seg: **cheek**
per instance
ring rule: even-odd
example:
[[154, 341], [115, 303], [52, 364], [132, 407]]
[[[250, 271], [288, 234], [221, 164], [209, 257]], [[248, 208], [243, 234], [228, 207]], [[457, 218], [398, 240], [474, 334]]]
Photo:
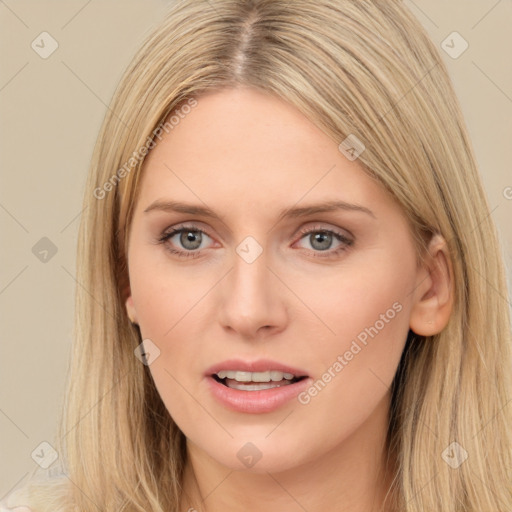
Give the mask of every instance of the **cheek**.
[[408, 326], [408, 311], [411, 298], [410, 294], [414, 281], [414, 267], [412, 258], [397, 254], [396, 250], [387, 248], [360, 257], [356, 254], [337, 269], [322, 275], [318, 274], [308, 277], [298, 274], [290, 278], [291, 283], [295, 279], [294, 290], [307, 304], [326, 328], [323, 345], [336, 347], [337, 351], [350, 346], [350, 341], [358, 337], [364, 343], [365, 337], [370, 337], [369, 331], [376, 336], [375, 327], [379, 333], [393, 341], [393, 334], [403, 332], [404, 326]]
[[151, 340], [160, 350], [159, 355], [149, 367], [157, 389], [164, 403], [172, 416], [200, 421], [200, 409], [189, 393], [197, 393], [191, 382], [191, 373], [198, 374], [198, 356], [201, 352], [199, 344], [204, 335], [204, 325], [201, 321], [207, 301], [207, 294], [218, 280], [218, 276], [206, 271], [198, 273], [179, 269], [177, 264], [172, 265], [166, 259], [163, 248], [153, 248], [147, 251], [134, 251], [130, 256], [130, 278], [131, 290], [142, 338]]
[[[345, 269], [339, 273], [339, 277], [333, 276], [311, 295], [312, 307], [335, 334], [326, 335], [316, 347], [315, 356], [317, 360], [315, 380], [299, 401], [311, 415], [321, 418], [327, 415], [330, 422], [342, 426], [345, 436], [357, 429], [372, 412], [388, 392], [402, 354], [409, 328], [410, 294], [414, 272], [413, 260], [405, 259], [390, 251], [388, 258], [381, 254], [372, 264], [365, 264], [358, 268]], [[338, 435], [332, 430], [331, 435]]]
[[170, 339], [181, 323], [186, 322], [190, 314], [194, 314], [197, 306], [205, 294], [213, 285], [215, 281], [215, 276], [207, 275], [203, 272], [200, 277], [186, 268], [180, 269], [178, 263], [171, 264], [165, 253], [165, 248], [157, 246], [146, 250], [134, 251], [130, 261], [130, 277], [131, 291], [141, 330], [141, 334], [145, 337], [163, 340]]

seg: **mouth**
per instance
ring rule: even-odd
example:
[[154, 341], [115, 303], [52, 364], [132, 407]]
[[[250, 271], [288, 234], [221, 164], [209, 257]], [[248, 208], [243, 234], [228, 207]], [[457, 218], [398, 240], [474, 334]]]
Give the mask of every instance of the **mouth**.
[[208, 369], [205, 375], [208, 387], [212, 395], [221, 405], [237, 412], [258, 414], [272, 412], [290, 402], [311, 383], [312, 379], [302, 370], [270, 360], [261, 360], [249, 362], [239, 359], [222, 362]]
[[215, 381], [229, 388], [244, 391], [258, 391], [276, 388], [284, 386], [289, 386], [307, 378], [307, 375], [296, 375], [292, 373], [284, 372], [276, 370], [272, 370], [260, 372], [253, 372], [238, 370], [222, 370], [211, 375]]

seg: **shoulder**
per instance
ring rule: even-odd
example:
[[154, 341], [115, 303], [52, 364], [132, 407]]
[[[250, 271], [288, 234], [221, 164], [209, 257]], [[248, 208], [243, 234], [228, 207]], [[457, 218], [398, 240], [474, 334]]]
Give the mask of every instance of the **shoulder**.
[[57, 467], [51, 472], [47, 470], [43, 472], [39, 471], [35, 472], [24, 484], [11, 492], [8, 496], [4, 496], [0, 501], [0, 512], [65, 512], [74, 509], [69, 477], [61, 468]]

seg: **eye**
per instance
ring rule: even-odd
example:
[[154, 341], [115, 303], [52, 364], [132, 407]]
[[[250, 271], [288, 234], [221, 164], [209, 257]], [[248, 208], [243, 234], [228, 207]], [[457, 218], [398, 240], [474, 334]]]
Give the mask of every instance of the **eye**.
[[194, 226], [182, 226], [177, 228], [173, 228], [164, 232], [158, 240], [159, 243], [165, 244], [167, 250], [173, 254], [177, 255], [180, 257], [198, 257], [204, 248], [203, 242], [207, 241], [207, 239], [211, 239], [204, 231]]
[[[204, 249], [207, 247], [208, 239], [213, 240], [205, 231], [193, 225], [187, 226], [186, 225], [173, 228], [167, 230], [157, 239], [157, 243], [164, 244], [167, 251], [181, 258], [196, 258], [202, 255]], [[304, 247], [312, 256], [326, 258], [333, 257], [346, 250], [354, 244], [353, 240], [349, 238], [342, 233], [325, 227], [314, 226], [300, 231], [301, 237], [299, 242], [304, 240], [309, 244], [310, 248]]]
[[[310, 248], [306, 247], [305, 248], [311, 251], [315, 257], [330, 257], [348, 249], [349, 247], [353, 245], [353, 240], [344, 235], [343, 233], [321, 227], [315, 226], [313, 227], [304, 229], [299, 233], [303, 235], [300, 239], [300, 241], [304, 240], [309, 244]], [[335, 248], [331, 250], [333, 246], [335, 244]]]

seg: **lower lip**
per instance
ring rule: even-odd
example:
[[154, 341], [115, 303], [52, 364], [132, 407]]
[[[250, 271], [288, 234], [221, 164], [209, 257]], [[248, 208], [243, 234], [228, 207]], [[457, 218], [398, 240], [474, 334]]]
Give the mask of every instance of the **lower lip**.
[[297, 382], [269, 389], [254, 391], [246, 391], [233, 389], [217, 381], [212, 377], [208, 375], [207, 379], [210, 389], [215, 398], [222, 404], [228, 408], [237, 412], [251, 413], [255, 414], [271, 412], [276, 410], [294, 398], [308, 387], [311, 379], [307, 378]]

